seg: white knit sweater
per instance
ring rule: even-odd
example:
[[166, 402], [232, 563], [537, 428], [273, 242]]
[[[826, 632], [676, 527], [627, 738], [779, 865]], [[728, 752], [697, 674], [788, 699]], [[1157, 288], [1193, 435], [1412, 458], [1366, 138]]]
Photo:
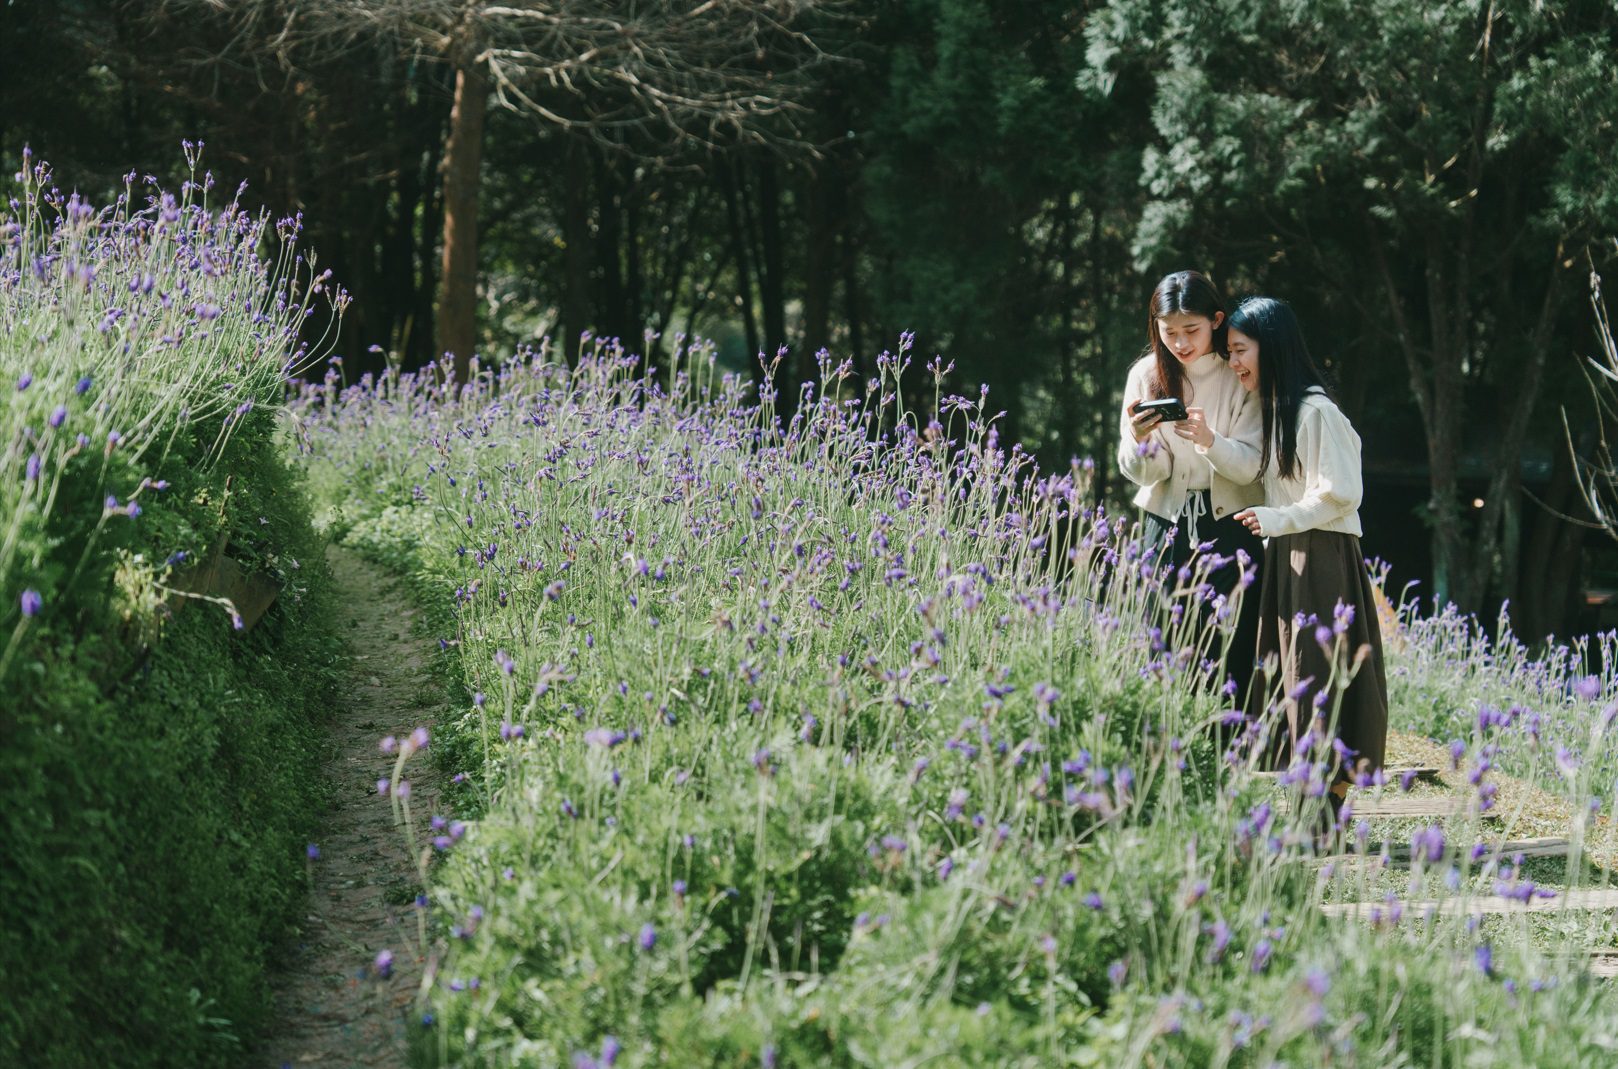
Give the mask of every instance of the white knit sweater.
[[1297, 472], [1290, 480], [1278, 478], [1274, 457], [1263, 478], [1265, 506], [1253, 509], [1266, 538], [1317, 530], [1362, 536], [1358, 508], [1362, 499], [1361, 440], [1344, 413], [1322, 392], [1310, 392], [1305, 397], [1297, 413]]
[[1156, 359], [1149, 354], [1133, 364], [1127, 380], [1120, 423], [1118, 462], [1122, 474], [1140, 488], [1134, 496], [1134, 504], [1170, 522], [1179, 519], [1191, 488], [1209, 488], [1213, 518], [1221, 519], [1264, 500], [1263, 486], [1258, 482], [1262, 428], [1260, 408], [1219, 354], [1207, 353], [1185, 367], [1185, 405], [1202, 407], [1215, 439], [1206, 450], [1176, 435], [1169, 424], [1161, 425], [1139, 444], [1133, 435], [1126, 406], [1149, 396], [1148, 381]]

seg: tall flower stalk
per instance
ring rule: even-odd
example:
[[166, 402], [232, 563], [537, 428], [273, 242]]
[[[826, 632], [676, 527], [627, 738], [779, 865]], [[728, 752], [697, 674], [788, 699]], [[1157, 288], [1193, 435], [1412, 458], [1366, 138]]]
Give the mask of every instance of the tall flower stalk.
[[[235, 198], [218, 209], [209, 205], [215, 178], [200, 168], [201, 144], [185, 144], [190, 173], [177, 194], [131, 172], [114, 204], [100, 207], [57, 187], [50, 167], [25, 153], [6, 212], [0, 215], [0, 378], [15, 385], [0, 417], [0, 526], [0, 590], [6, 594], [0, 622], [10, 633], [0, 658], [0, 679], [4, 679], [31, 619], [68, 604], [92, 561], [99, 561], [107, 529], [136, 520], [167, 487], [152, 478], [181, 438], [201, 444], [205, 466], [216, 463], [250, 411], [281, 404], [285, 380], [312, 352], [303, 328], [318, 304], [330, 301], [340, 309], [347, 298], [295, 248], [300, 218], [273, 219], [246, 211]], [[34, 612], [18, 611], [24, 591], [34, 591]]]

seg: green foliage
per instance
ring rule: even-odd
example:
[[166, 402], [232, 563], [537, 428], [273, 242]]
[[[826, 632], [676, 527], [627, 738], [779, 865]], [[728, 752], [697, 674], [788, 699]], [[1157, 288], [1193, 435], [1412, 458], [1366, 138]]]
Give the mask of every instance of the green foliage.
[[[1618, 221], [1617, 74], [1605, 60], [1618, 44], [1618, 21], [1610, 4], [1517, 0], [1483, 4], [1469, 0], [1160, 4], [1146, 0], [1113, 0], [1086, 27], [1093, 67], [1081, 79], [1101, 100], [1141, 82], [1151, 102], [1151, 135], [1140, 148], [1140, 178], [1149, 195], [1134, 232], [1134, 259], [1143, 269], [1176, 269], [1192, 257], [1233, 290], [1267, 292], [1297, 303], [1314, 349], [1337, 376], [1371, 454], [1390, 460], [1425, 454], [1430, 497], [1419, 518], [1433, 529], [1431, 588], [1439, 607], [1450, 601], [1476, 613], [1503, 596], [1528, 615], [1517, 622], [1534, 637], [1564, 625], [1534, 601], [1544, 554], [1523, 554], [1522, 488], [1528, 445], [1561, 451], [1569, 445], [1546, 400], [1562, 400], [1584, 384], [1562, 353], [1588, 348], [1587, 314], [1576, 297], [1586, 267], [1610, 262]], [[1397, 544], [1397, 563], [1409, 568], [1413, 552]], [[1380, 389], [1388, 381], [1410, 384], [1408, 391]]]
[[[310, 830], [322, 801], [320, 727], [335, 688], [337, 666], [322, 543], [313, 533], [300, 474], [288, 464], [278, 432], [283, 369], [294, 350], [303, 306], [259, 257], [266, 221], [201, 206], [208, 182], [189, 185], [183, 201], [157, 192], [145, 212], [124, 201], [103, 212], [54, 190], [46, 166], [25, 168], [19, 214], [1, 220], [0, 369], [8, 395], [0, 425], [0, 810], [7, 857], [0, 874], [6, 921], [0, 936], [0, 1062], [60, 1069], [88, 1066], [236, 1066], [268, 1013], [266, 963], [299, 916]], [[237, 608], [209, 590], [195, 567], [218, 551], [280, 590], [277, 601], [250, 632], [232, 627]]]
[[1135, 151], [1124, 134], [1133, 120], [1127, 108], [1099, 108], [1074, 85], [1085, 64], [1082, 13], [1069, 3], [1030, 2], [1008, 5], [979, 0], [914, 0], [893, 6], [875, 32], [890, 35], [894, 44], [872, 62], [884, 79], [871, 105], [871, 131], [862, 178], [878, 270], [873, 284], [884, 322], [916, 328], [922, 353], [940, 352], [957, 361], [965, 390], [986, 382], [994, 409], [1008, 412], [1004, 433], [1061, 463], [1076, 450], [1102, 454], [1113, 428], [1091, 426], [1090, 418], [1118, 386], [1140, 342], [1134, 309], [1140, 298], [1123, 252], [1130, 213], [1138, 200]]
[[[303, 849], [323, 797], [319, 768], [322, 711], [332, 700], [337, 670], [321, 548], [298, 509], [299, 488], [266, 434], [211, 473], [186, 479], [204, 500], [231, 478], [231, 517], [218, 533], [237, 545], [297, 563], [295, 575], [266, 619], [245, 636], [232, 632], [228, 616], [208, 604], [179, 612], [149, 649], [105, 625], [105, 565], [83, 580], [84, 622], [71, 622], [73, 606], [59, 603], [54, 622], [34, 631], [13, 672], [18, 698], [5, 715], [7, 745], [0, 749], [8, 864], [0, 871], [0, 897], [13, 904], [0, 949], [0, 973], [15, 979], [0, 1010], [0, 1049], [8, 1060], [36, 1066], [234, 1065], [267, 1017], [266, 969], [276, 943], [296, 924], [304, 881]], [[174, 545], [165, 529], [189, 523], [214, 535], [219, 515], [203, 504], [178, 509], [129, 537], [135, 553], [161, 557]], [[257, 523], [261, 506], [277, 517], [274, 533]], [[179, 454], [170, 473], [179, 481], [189, 469]]]

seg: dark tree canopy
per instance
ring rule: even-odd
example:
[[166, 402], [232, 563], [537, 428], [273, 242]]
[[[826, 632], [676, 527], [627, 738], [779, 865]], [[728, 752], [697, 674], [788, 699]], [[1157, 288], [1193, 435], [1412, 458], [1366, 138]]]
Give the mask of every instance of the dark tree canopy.
[[[0, 8], [0, 147], [14, 159], [25, 141], [80, 186], [109, 188], [129, 168], [173, 173], [182, 136], [206, 140], [205, 166], [279, 210], [302, 210], [311, 244], [355, 297], [339, 333], [347, 367], [418, 366], [455, 352], [463, 376], [473, 351], [490, 360], [546, 336], [565, 355], [589, 338], [618, 337], [658, 360], [690, 333], [715, 337], [732, 367], [753, 369], [785, 347], [788, 374], [807, 378], [822, 347], [870, 373], [876, 354], [913, 329], [921, 354], [954, 361], [950, 387], [966, 394], [987, 385], [1003, 432], [1063, 469], [1072, 455], [1109, 455], [1123, 371], [1144, 343], [1143, 303], [1159, 273], [1192, 266], [1212, 273], [1232, 295], [1267, 291], [1296, 305], [1368, 444], [1367, 548], [1469, 609], [1509, 600], [1525, 633], [1570, 629], [1573, 592], [1603, 577], [1580, 575], [1581, 509], [1573, 453], [1588, 463], [1597, 444], [1567, 432], [1593, 422], [1582, 358], [1597, 351], [1585, 278], [1611, 267], [1618, 224], [1618, 69], [1611, 63], [1618, 13], [1594, 0], [1240, 2], [913, 0], [697, 0], [628, 4], [598, 0], [149, 0], [16, 0]], [[1117, 500], [1116, 480], [1102, 468], [1097, 492]]]

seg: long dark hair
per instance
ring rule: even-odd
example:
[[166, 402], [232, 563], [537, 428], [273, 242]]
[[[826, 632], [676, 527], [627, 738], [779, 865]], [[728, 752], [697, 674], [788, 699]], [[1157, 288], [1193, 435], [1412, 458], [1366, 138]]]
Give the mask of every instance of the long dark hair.
[[1258, 396], [1261, 406], [1263, 425], [1261, 470], [1267, 470], [1273, 456], [1281, 478], [1292, 478], [1297, 472], [1297, 416], [1305, 395], [1313, 389], [1330, 393], [1324, 376], [1309, 353], [1297, 317], [1289, 305], [1276, 299], [1261, 296], [1244, 299], [1228, 317], [1229, 328], [1253, 339], [1258, 348]]
[[1195, 271], [1178, 271], [1163, 277], [1153, 291], [1149, 302], [1147, 352], [1155, 355], [1155, 368], [1148, 385], [1152, 398], [1183, 397], [1183, 367], [1162, 341], [1158, 329], [1158, 319], [1175, 314], [1190, 314], [1207, 318], [1213, 327], [1213, 350], [1223, 356], [1225, 352], [1226, 322], [1226, 304], [1219, 290], [1207, 276]]

